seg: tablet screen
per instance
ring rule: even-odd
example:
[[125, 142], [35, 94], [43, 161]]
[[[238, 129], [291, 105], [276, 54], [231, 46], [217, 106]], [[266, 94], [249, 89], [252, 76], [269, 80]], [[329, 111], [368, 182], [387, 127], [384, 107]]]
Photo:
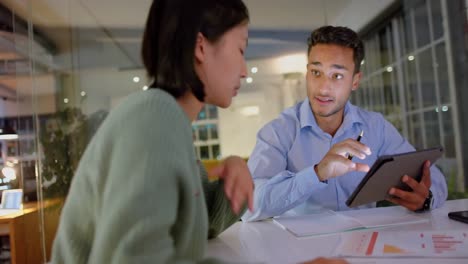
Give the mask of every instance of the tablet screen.
[[443, 155], [443, 147], [438, 147], [416, 151], [392, 155], [387, 155], [379, 157], [354, 191], [348, 199], [346, 203], [349, 207], [354, 207], [378, 201], [385, 200], [388, 196], [388, 192], [390, 188], [395, 187], [404, 190], [410, 191], [412, 189], [401, 181], [401, 179], [405, 174], [415, 179], [419, 182], [421, 178], [423, 165], [426, 160], [429, 160], [432, 164]]

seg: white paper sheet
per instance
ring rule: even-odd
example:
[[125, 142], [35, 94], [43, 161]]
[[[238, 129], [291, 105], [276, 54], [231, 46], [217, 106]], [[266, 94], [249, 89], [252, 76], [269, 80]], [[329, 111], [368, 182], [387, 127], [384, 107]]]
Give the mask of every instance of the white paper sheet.
[[279, 217], [274, 219], [274, 222], [295, 235], [299, 237], [340, 232], [364, 227], [360, 223], [352, 218], [344, 216], [332, 211], [324, 211], [319, 213], [299, 216], [285, 217]]
[[383, 208], [377, 211], [364, 209], [358, 210], [340, 212], [336, 212], [329, 210], [323, 210], [317, 213], [299, 216], [286, 216], [274, 218], [274, 222], [298, 237], [329, 234], [346, 231], [361, 229], [381, 227], [404, 224], [418, 223], [428, 221], [428, 220], [413, 213], [401, 208], [394, 207], [392, 208]]
[[419, 223], [428, 221], [428, 219], [422, 218], [419, 214], [409, 211], [403, 207], [397, 206], [392, 207], [388, 207], [356, 210], [344, 211], [340, 212], [340, 214], [353, 218], [367, 228], [371, 228], [388, 226], [404, 224]]

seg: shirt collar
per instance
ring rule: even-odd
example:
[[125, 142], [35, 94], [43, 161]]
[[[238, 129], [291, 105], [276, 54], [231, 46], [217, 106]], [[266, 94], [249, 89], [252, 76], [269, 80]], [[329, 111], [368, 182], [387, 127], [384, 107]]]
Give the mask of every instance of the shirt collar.
[[[319, 128], [315, 118], [311, 110], [309, 100], [307, 97], [301, 104], [299, 111], [299, 117], [301, 129], [309, 126], [315, 128]], [[363, 125], [364, 121], [358, 113], [357, 107], [353, 105], [348, 101], [345, 106], [344, 119], [342, 125], [344, 131], [352, 127], [354, 123], [359, 123]]]
[[352, 127], [354, 123], [364, 124], [365, 122], [362, 117], [359, 113], [359, 108], [348, 101], [345, 107], [345, 114], [343, 123], [343, 127], [347, 129], [347, 128]]

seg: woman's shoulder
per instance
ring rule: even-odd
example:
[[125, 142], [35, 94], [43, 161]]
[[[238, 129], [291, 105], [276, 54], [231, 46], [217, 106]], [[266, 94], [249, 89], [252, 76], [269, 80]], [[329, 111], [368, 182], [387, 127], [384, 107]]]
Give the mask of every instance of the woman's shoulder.
[[117, 105], [110, 113], [99, 129], [95, 136], [100, 145], [107, 146], [106, 148], [127, 142], [132, 142], [133, 145], [137, 145], [145, 151], [149, 151], [159, 146], [191, 146], [192, 140], [191, 124], [185, 113], [173, 97], [164, 91], [157, 89], [152, 89], [135, 93], [128, 96]]
[[150, 90], [133, 93], [128, 96], [112, 110], [109, 118], [111, 122], [124, 123], [148, 127], [157, 126], [160, 130], [162, 124], [171, 127], [182, 127], [187, 129], [191, 129], [190, 121], [185, 113], [179, 105], [173, 96], [162, 90], [158, 89], [148, 89]]
[[175, 116], [184, 114], [181, 108], [178, 104], [174, 97], [168, 93], [162, 90], [158, 89], [148, 89], [150, 90], [136, 92], [129, 95], [116, 107], [115, 111], [146, 111], [168, 115], [173, 115]]

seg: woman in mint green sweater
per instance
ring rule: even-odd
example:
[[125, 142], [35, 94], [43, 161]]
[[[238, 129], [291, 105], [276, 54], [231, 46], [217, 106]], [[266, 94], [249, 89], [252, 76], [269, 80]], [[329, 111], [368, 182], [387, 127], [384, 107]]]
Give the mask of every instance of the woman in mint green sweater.
[[192, 141], [191, 124], [206, 102], [224, 108], [230, 105], [240, 86], [240, 79], [247, 76], [244, 55], [247, 43], [249, 18], [247, 8], [241, 0], [154, 0], [147, 20], [142, 49], [142, 57], [148, 75], [153, 81], [151, 89], [130, 95], [105, 120], [85, 151], [75, 175], [62, 213], [58, 231], [53, 246], [52, 263], [164, 263], [217, 262], [203, 258], [207, 238], [215, 236], [237, 220], [245, 204], [252, 210], [253, 183], [245, 162], [240, 157], [229, 157], [213, 171], [222, 181], [208, 183], [206, 173], [197, 160]]

